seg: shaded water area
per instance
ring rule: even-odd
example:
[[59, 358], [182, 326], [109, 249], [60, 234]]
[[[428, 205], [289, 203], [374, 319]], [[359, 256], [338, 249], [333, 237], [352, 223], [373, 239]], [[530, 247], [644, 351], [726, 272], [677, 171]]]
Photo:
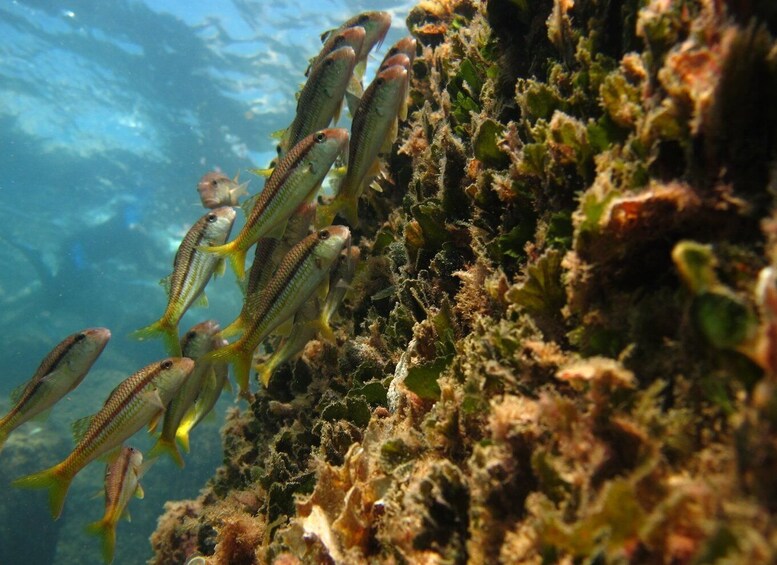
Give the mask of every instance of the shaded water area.
[[[157, 319], [167, 300], [157, 281], [169, 273], [175, 250], [188, 229], [203, 213], [195, 188], [200, 175], [215, 168], [248, 181], [247, 168], [265, 166], [276, 151], [270, 134], [290, 124], [307, 60], [318, 51], [319, 35], [363, 9], [389, 10], [395, 18], [386, 45], [401, 35], [407, 7], [384, 1], [351, 1], [267, 3], [241, 0], [210, 2], [194, 7], [173, 1], [73, 1], [65, 2], [8, 2], [0, 6], [0, 201], [5, 221], [0, 237], [0, 328], [0, 356], [5, 366], [0, 384], [0, 410], [6, 412], [8, 394], [32, 375], [43, 357], [64, 337], [85, 327], [106, 326], [114, 337], [81, 386], [59, 403], [45, 421], [31, 422], [14, 432], [0, 455], [0, 564], [101, 563], [98, 541], [83, 532], [85, 525], [102, 517], [103, 463], [95, 462], [78, 475], [69, 492], [63, 515], [56, 523], [49, 516], [44, 492], [14, 490], [7, 485], [15, 478], [48, 467], [65, 457], [72, 447], [70, 423], [97, 411], [110, 391], [131, 373], [165, 355], [160, 341], [138, 342], [127, 337], [132, 331]], [[119, 523], [115, 563], [144, 563], [152, 554], [147, 540], [166, 501], [194, 497], [222, 459], [219, 431], [224, 410], [234, 401], [224, 395], [218, 416], [195, 431], [184, 471], [165, 458], [156, 462], [144, 478], [145, 500], [130, 502], [131, 523]], [[191, 309], [180, 323], [181, 332], [207, 317], [226, 325], [239, 310], [241, 297], [231, 272], [208, 287], [209, 309]], [[145, 451], [151, 444], [143, 431], [129, 443]], [[253, 177], [248, 191], [256, 193], [264, 181]]]

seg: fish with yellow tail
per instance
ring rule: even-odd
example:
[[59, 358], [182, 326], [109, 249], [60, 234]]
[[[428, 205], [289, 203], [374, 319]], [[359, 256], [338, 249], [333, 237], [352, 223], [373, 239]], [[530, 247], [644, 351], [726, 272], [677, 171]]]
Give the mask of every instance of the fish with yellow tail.
[[333, 341], [334, 335], [330, 327], [330, 322], [351, 283], [360, 255], [359, 247], [352, 246], [343, 250], [329, 277], [327, 294], [323, 304], [316, 298], [310, 299], [303, 304], [295, 315], [294, 320], [294, 326], [290, 335], [284, 339], [280, 345], [266, 361], [256, 366], [260, 382], [267, 388], [273, 373], [277, 368], [288, 360], [296, 357], [310, 340], [314, 339], [319, 332], [323, 333], [324, 338]]
[[253, 263], [249, 271], [244, 290], [245, 299], [240, 313], [236, 319], [220, 333], [224, 337], [228, 337], [243, 330], [252, 317], [249, 306], [256, 303], [255, 297], [266, 285], [276, 271], [283, 258], [290, 249], [310, 233], [310, 229], [315, 219], [316, 202], [303, 203], [292, 215], [288, 220], [284, 234], [281, 239], [263, 238], [257, 242]]
[[[294, 120], [284, 134], [278, 148], [280, 159], [294, 146], [309, 134], [329, 126], [333, 119], [338, 120], [347, 87], [350, 81], [356, 61], [356, 54], [352, 47], [344, 46], [328, 54], [311, 72], [299, 96]], [[355, 28], [360, 31], [363, 39], [363, 29]]]
[[179, 426], [188, 412], [193, 409], [194, 403], [207, 377], [212, 370], [212, 363], [201, 358], [207, 353], [214, 349], [214, 337], [220, 332], [220, 325], [211, 319], [194, 325], [181, 339], [181, 347], [183, 356], [195, 360], [195, 367], [192, 373], [181, 386], [164, 413], [160, 437], [147, 455], [150, 460], [164, 453], [169, 454], [179, 467], [184, 467], [184, 461], [176, 445], [177, 436], [188, 453], [189, 443], [188, 433], [184, 436], [178, 436]]
[[223, 245], [228, 238], [236, 216], [235, 210], [230, 207], [221, 207], [208, 212], [195, 223], [185, 236], [175, 255], [172, 273], [161, 282], [168, 288], [168, 304], [160, 319], [147, 327], [135, 331], [132, 335], [139, 340], [162, 335], [169, 353], [176, 356], [181, 355], [178, 333], [178, 322], [191, 305], [200, 298], [206, 303], [204, 292], [205, 286], [217, 270], [223, 269], [223, 263], [220, 258], [202, 250], [202, 246], [214, 246]]
[[161, 414], [194, 368], [194, 361], [187, 358], [170, 358], [148, 365], [123, 381], [112, 391], [100, 411], [93, 415], [75, 422], [73, 429], [77, 445], [63, 461], [48, 469], [19, 479], [12, 483], [16, 488], [48, 489], [51, 514], [55, 519], [60, 516], [68, 489], [74, 477], [88, 464], [102, 455], [121, 445], [124, 441]]
[[89, 328], [73, 334], [64, 339], [44, 358], [32, 378], [14, 391], [11, 395], [13, 406], [7, 414], [0, 419], [0, 451], [11, 432], [26, 422], [50, 408], [81, 383], [92, 366], [104, 349], [111, 336], [110, 331], [106, 328]]
[[[212, 369], [206, 376], [199, 394], [195, 402], [194, 409], [187, 412], [176, 433], [176, 438], [186, 452], [189, 452], [189, 432], [198, 425], [209, 415], [219, 399], [223, 390], [232, 391], [228, 376], [228, 363], [212, 363]], [[229, 345], [226, 340], [217, 335], [212, 338], [212, 350]]]
[[397, 128], [398, 113], [407, 90], [408, 71], [404, 66], [396, 65], [381, 71], [364, 92], [353, 118], [351, 129], [351, 141], [349, 147], [347, 172], [340, 185], [336, 196], [330, 204], [319, 208], [317, 223], [319, 227], [329, 225], [337, 213], [341, 212], [352, 227], [358, 225], [358, 200], [366, 184], [380, 172], [380, 154], [389, 151]]
[[332, 226], [310, 235], [292, 248], [284, 258], [275, 274], [260, 294], [255, 298], [256, 303], [249, 306], [253, 316], [240, 339], [235, 342], [206, 355], [206, 359], [232, 363], [241, 395], [249, 395], [249, 375], [253, 353], [260, 343], [276, 328], [291, 318], [304, 302], [309, 299], [316, 289], [322, 288], [325, 296], [326, 288], [322, 284], [327, 278], [330, 270], [342, 250], [350, 241], [350, 230], [344, 226]]
[[243, 279], [245, 275], [245, 259], [248, 249], [262, 237], [278, 238], [282, 236], [287, 222], [294, 210], [303, 203], [313, 200], [318, 189], [336, 159], [345, 149], [349, 136], [347, 130], [339, 128], [321, 130], [306, 137], [292, 148], [279, 162], [268, 179], [263, 190], [257, 197], [246, 202], [247, 219], [243, 228], [233, 241], [219, 246], [206, 246], [202, 248], [206, 252], [228, 257], [238, 278]]
[[132, 447], [124, 446], [116, 458], [107, 464], [104, 481], [105, 497], [105, 511], [102, 519], [87, 526], [87, 532], [102, 537], [102, 552], [105, 563], [111, 563], [114, 558], [116, 538], [116, 527], [121, 517], [125, 515], [129, 518], [127, 507], [133, 496], [142, 499], [144, 494], [139, 482], [148, 467], [143, 464], [143, 456], [140, 451]]
[[236, 206], [240, 197], [248, 195], [247, 188], [248, 182], [244, 183], [239, 183], [237, 175], [233, 180], [222, 173], [217, 171], [211, 171], [203, 175], [198, 183], [197, 189], [202, 203], [204, 207], [212, 209], [224, 206]]

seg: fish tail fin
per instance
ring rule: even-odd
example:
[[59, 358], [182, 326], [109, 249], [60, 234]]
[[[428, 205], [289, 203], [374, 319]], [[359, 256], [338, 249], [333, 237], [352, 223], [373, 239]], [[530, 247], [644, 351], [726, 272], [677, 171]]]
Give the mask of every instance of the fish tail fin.
[[336, 337], [333, 330], [330, 325], [327, 316], [321, 315], [314, 323], [317, 331], [319, 335], [323, 340], [333, 344], [337, 343]]
[[177, 447], [174, 440], [168, 439], [164, 437], [160, 437], [147, 455], [148, 459], [153, 459], [165, 453], [167, 453], [179, 467], [183, 468], [185, 464], [180, 452]]
[[245, 264], [247, 251], [244, 249], [235, 249], [229, 256], [230, 263], [238, 279], [243, 280], [245, 277]]
[[244, 326], [242, 316], [238, 316], [234, 321], [220, 331], [219, 335], [224, 338], [231, 337], [241, 332]]
[[64, 504], [65, 498], [73, 477], [63, 473], [60, 466], [57, 465], [53, 467], [37, 473], [31, 474], [16, 480], [12, 484], [14, 487], [27, 489], [48, 489], [50, 510], [53, 518], [56, 519], [60, 517]]
[[198, 413], [195, 407], [193, 407], [187, 411], [178, 427], [176, 431], [176, 439], [186, 453], [190, 453], [190, 442], [189, 433], [193, 428], [198, 417]]
[[181, 356], [181, 350], [177, 327], [167, 323], [162, 320], [158, 320], [152, 324], [143, 328], [136, 330], [130, 336], [139, 340], [144, 340], [152, 338], [161, 337], [169, 353], [174, 356]]
[[235, 343], [222, 347], [205, 355], [203, 359], [207, 361], [226, 362], [233, 364], [236, 382], [238, 383], [240, 395], [245, 395], [250, 392], [249, 381], [252, 352], [245, 353], [239, 346], [237, 341]]
[[102, 543], [102, 553], [105, 563], [111, 563], [114, 557], [116, 538], [116, 525], [104, 519], [90, 524], [86, 526], [86, 532], [92, 535], [101, 537]]
[[265, 388], [267, 388], [275, 368], [275, 364], [268, 361], [268, 362], [257, 365], [255, 368], [258, 374], [260, 381]]

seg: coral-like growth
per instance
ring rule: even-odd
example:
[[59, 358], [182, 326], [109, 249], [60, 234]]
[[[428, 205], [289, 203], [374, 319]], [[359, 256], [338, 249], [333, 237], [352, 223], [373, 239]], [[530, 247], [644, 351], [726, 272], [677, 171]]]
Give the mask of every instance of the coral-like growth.
[[360, 202], [360, 227], [352, 232], [363, 258], [336, 322], [337, 344], [311, 341], [300, 359], [281, 368], [244, 413], [232, 413], [224, 431], [225, 463], [191, 512], [193, 523], [181, 542], [217, 563], [343, 563], [768, 562], [775, 556], [777, 493], [777, 283], [771, 265], [777, 260], [776, 163], [777, 151], [777, 51], [775, 15], [768, 2], [503, 0], [421, 1], [407, 22], [421, 47], [412, 72], [409, 115], [387, 160], [387, 172]]

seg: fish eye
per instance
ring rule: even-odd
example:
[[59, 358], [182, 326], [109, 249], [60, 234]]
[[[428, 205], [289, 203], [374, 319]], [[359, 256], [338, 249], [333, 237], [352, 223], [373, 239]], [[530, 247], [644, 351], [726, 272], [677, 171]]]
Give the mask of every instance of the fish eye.
[[334, 63], [333, 59], [329, 58], [325, 60], [323, 64], [326, 66], [330, 66]]
[[161, 363], [161, 369], [164, 370], [169, 370], [173, 365], [172, 361], [170, 360], [166, 360]]
[[369, 16], [366, 14], [361, 14], [357, 20], [357, 24], [361, 24], [365, 23], [369, 21]]
[[215, 178], [211, 180], [211, 184], [214, 188], [215, 187], [218, 185], [218, 182]]
[[394, 55], [398, 54], [399, 50], [397, 47], [392, 47], [387, 53], [386, 57], [385, 58], [387, 59]]
[[75, 342], [79, 342], [83, 341], [86, 337], [86, 334], [82, 333], [79, 333], [79, 334], [75, 336]]
[[211, 213], [207, 215], [206, 221], [209, 223], [213, 223], [215, 220], [216, 222], [217, 217], [215, 214]]
[[384, 84], [385, 83], [385, 79], [381, 77], [377, 77], [374, 82], [375, 82], [377, 86], [380, 86]]
[[325, 240], [329, 238], [330, 234], [328, 230], [324, 229], [325, 230], [320, 230], [318, 233], [318, 238], [321, 240]]
[[196, 332], [194, 331], [189, 331], [186, 335], [185, 339], [194, 339], [196, 335]]
[[320, 133], [317, 133], [314, 139], [316, 143], [321, 143], [326, 140], [327, 136], [322, 132], [318, 132]]

